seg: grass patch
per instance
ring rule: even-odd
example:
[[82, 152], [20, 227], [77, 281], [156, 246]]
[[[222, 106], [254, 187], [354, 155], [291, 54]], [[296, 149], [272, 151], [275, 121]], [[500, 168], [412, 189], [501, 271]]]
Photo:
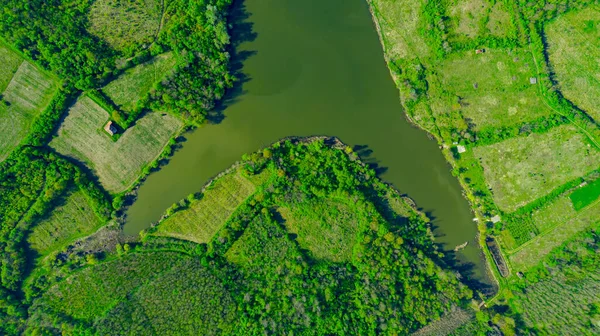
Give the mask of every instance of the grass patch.
[[22, 63], [23, 63], [23, 59], [9, 48], [1, 44], [0, 45], [0, 62], [2, 63], [2, 67], [0, 67], [0, 92], [3, 92], [9, 84], [14, 75], [17, 71]]
[[486, 26], [489, 31], [491, 35], [498, 37], [507, 37], [512, 34], [515, 30], [514, 24], [513, 26], [511, 15], [504, 2], [498, 1], [492, 8], [489, 14], [488, 21]]
[[570, 199], [575, 209], [576, 210], [580, 210], [591, 204], [595, 201], [600, 197], [600, 179], [596, 179], [596, 180], [580, 188], [575, 191], [570, 195]]
[[5, 103], [0, 103], [0, 161], [6, 158], [9, 154], [19, 143], [26, 135], [33, 121], [49, 103], [53, 95], [56, 91], [56, 85], [52, 79], [25, 60], [21, 64], [8, 85], [2, 94], [2, 99]]
[[[595, 223], [600, 223], [600, 202], [576, 213], [574, 217], [567, 219], [552, 230], [531, 240], [527, 245], [523, 246], [520, 250], [509, 257], [514, 271], [524, 271], [536, 265], [553, 249], [559, 246], [579, 232]], [[555, 209], [547, 210], [545, 214], [552, 214], [545, 219], [549, 221], [556, 220], [557, 212], [567, 205], [559, 201], [549, 207], [556, 207]], [[542, 214], [536, 216], [537, 221], [542, 220]], [[556, 218], [551, 218], [553, 214]]]
[[454, 24], [452, 28], [453, 34], [460, 38], [468, 38], [472, 39], [484, 33], [485, 26], [483, 23], [490, 10], [490, 3], [486, 0], [458, 0], [448, 10], [449, 14]]
[[63, 155], [67, 155], [87, 164], [96, 174], [104, 187], [109, 191], [115, 193], [121, 192], [131, 186], [142, 173], [144, 167], [151, 162], [160, 154], [170, 138], [176, 134], [182, 126], [182, 122], [171, 115], [152, 112], [139, 119], [136, 124], [124, 132], [117, 141], [113, 141], [103, 129], [109, 117], [108, 113], [87, 97], [80, 97], [70, 109], [58, 132], [58, 136], [49, 144]]
[[120, 51], [128, 51], [141, 45], [152, 43], [158, 32], [162, 15], [161, 1], [157, 0], [138, 0], [134, 1], [124, 0], [97, 0], [93, 2], [88, 15], [90, 23], [89, 31], [93, 34], [104, 40], [113, 48]]
[[532, 134], [526, 137], [513, 138], [496, 144], [474, 148], [475, 154], [479, 157], [484, 168], [485, 178], [492, 189], [495, 202], [504, 211], [511, 212], [528, 203], [549, 193], [554, 189], [569, 181], [582, 176], [593, 169], [597, 169], [600, 161], [600, 152], [588, 143], [587, 138], [578, 132], [573, 126], [565, 125], [556, 128], [547, 133], [541, 134]]
[[66, 244], [78, 238], [91, 234], [104, 223], [98, 218], [89, 204], [83, 192], [79, 191], [75, 191], [69, 193], [65, 198], [62, 205], [54, 208], [50, 216], [35, 224], [27, 239], [30, 246], [41, 255], [45, 255], [62, 247]]
[[600, 65], [597, 61], [600, 57], [600, 48], [598, 44], [600, 37], [600, 13], [597, 6], [592, 6], [582, 10], [573, 11], [559, 17], [548, 25], [546, 30], [550, 63], [555, 73], [560, 89], [564, 96], [585, 111], [597, 121], [600, 121]]
[[475, 54], [474, 50], [451, 55], [441, 63], [437, 80], [432, 80], [431, 94], [435, 98], [431, 106], [439, 125], [449, 127], [463, 116], [468, 123], [474, 125], [475, 130], [480, 130], [487, 127], [511, 126], [532, 121], [541, 117], [552, 115], [553, 111], [545, 105], [542, 98], [538, 96], [538, 86], [530, 84], [530, 77], [535, 77], [535, 66], [529, 53], [520, 49], [513, 51], [494, 49], [488, 49], [482, 54]]
[[377, 19], [377, 22], [381, 31], [381, 35], [386, 53], [390, 59], [404, 58], [411, 59], [417, 57], [426, 57], [429, 53], [429, 48], [419, 33], [419, 19], [423, 1], [413, 1], [401, 0], [397, 1], [377, 0], [368, 0], [371, 6]]
[[360, 222], [366, 223], [368, 220], [361, 211], [357, 211], [356, 206], [347, 204], [344, 200], [328, 199], [320, 200], [308, 201], [301, 204], [295, 204], [287, 208], [283, 208], [279, 210], [284, 219], [284, 224], [289, 232], [297, 235], [297, 240], [300, 246], [310, 251], [315, 259], [324, 259], [336, 262], [349, 262], [352, 257], [352, 248], [357, 237], [358, 229], [363, 226]]
[[256, 187], [262, 180], [267, 172], [249, 178], [242, 175], [242, 168], [239, 167], [215, 180], [202, 195], [200, 199], [192, 201], [185, 210], [179, 211], [164, 220], [153, 234], [159, 236], [165, 236], [188, 240], [199, 243], [208, 243], [215, 234], [237, 208], [241, 204], [256, 191]]
[[138, 101], [143, 98], [152, 88], [157, 83], [164, 78], [167, 73], [174, 67], [176, 60], [173, 52], [163, 54], [159, 55], [144, 63], [138, 65], [128, 70], [106, 86], [102, 90], [110, 99], [122, 109], [129, 112], [133, 111]]

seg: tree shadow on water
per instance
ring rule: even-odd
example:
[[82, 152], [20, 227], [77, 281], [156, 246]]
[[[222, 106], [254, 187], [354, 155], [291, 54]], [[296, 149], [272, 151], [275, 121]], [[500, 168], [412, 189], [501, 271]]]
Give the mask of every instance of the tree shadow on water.
[[380, 161], [376, 159], [373, 155], [373, 150], [368, 147], [368, 145], [355, 145], [352, 150], [360, 157], [361, 161], [368, 165], [372, 169], [373, 169], [378, 176], [380, 176], [388, 171], [388, 167], [384, 167], [380, 165]]
[[228, 21], [230, 26], [229, 32], [231, 41], [231, 45], [228, 51], [231, 57], [229, 67], [230, 74], [234, 76], [235, 80], [232, 88], [228, 89], [224, 96], [216, 105], [214, 109], [207, 114], [207, 120], [211, 123], [218, 124], [224, 120], [225, 116], [224, 112], [228, 107], [233, 105], [239, 101], [240, 97], [248, 91], [243, 90], [243, 85], [251, 80], [251, 77], [243, 72], [244, 62], [253, 56], [257, 54], [257, 50], [241, 50], [241, 44], [254, 41], [258, 35], [253, 29], [254, 24], [250, 20], [251, 15], [247, 10], [243, 0], [235, 0], [231, 6], [228, 17]]

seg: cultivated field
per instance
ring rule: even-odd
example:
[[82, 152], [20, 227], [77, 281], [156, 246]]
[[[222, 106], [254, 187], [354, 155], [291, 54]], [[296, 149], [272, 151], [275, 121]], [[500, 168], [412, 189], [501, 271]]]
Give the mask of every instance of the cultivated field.
[[177, 212], [159, 224], [154, 235], [161, 236], [165, 236], [188, 240], [198, 243], [208, 243], [236, 209], [240, 205], [255, 192], [257, 185], [261, 183], [267, 172], [264, 172], [250, 179], [243, 176], [240, 167], [225, 175], [215, 180], [211, 186], [206, 190], [200, 199], [192, 202], [187, 209]]
[[597, 61], [600, 57], [600, 46], [598, 42], [600, 38], [600, 10], [593, 6], [579, 11], [573, 11], [558, 18], [549, 24], [546, 29], [550, 62], [556, 76], [560, 89], [564, 96], [585, 111], [597, 121], [600, 121], [600, 65]]
[[21, 64], [23, 63], [23, 59], [18, 55], [8, 48], [0, 44], [0, 63], [3, 65], [0, 68], [0, 92], [3, 92], [9, 84], [11, 80]]
[[473, 51], [464, 52], [450, 56], [443, 62], [439, 69], [439, 79], [432, 81], [431, 94], [436, 98], [432, 104], [433, 111], [439, 124], [451, 125], [456, 122], [457, 117], [453, 111], [461, 112], [464, 118], [474, 124], [476, 130], [488, 127], [511, 126], [533, 121], [541, 117], [552, 115], [552, 110], [546, 106], [538, 94], [538, 86], [530, 84], [530, 77], [535, 77], [535, 66], [529, 53], [524, 50], [511, 51], [494, 49], [488, 49], [482, 54], [477, 54]]
[[350, 206], [342, 200], [329, 199], [321, 200], [309, 201], [302, 204], [294, 204], [289, 207], [278, 209], [284, 219], [284, 224], [288, 232], [298, 235], [296, 239], [302, 248], [309, 250], [316, 259], [325, 259], [335, 262], [351, 262], [353, 247], [357, 238], [357, 232], [361, 221], [363, 225], [369, 221], [362, 212], [356, 212], [356, 205]]
[[117, 50], [124, 51], [142, 44], [147, 44], [153, 42], [158, 32], [162, 15], [161, 1], [157, 0], [138, 0], [134, 1], [112, 0], [97, 0], [93, 2], [89, 15], [90, 27], [89, 29], [91, 33], [108, 42], [111, 46]]
[[524, 205], [549, 193], [554, 189], [597, 168], [600, 161], [600, 151], [589, 144], [587, 138], [578, 132], [573, 126], [565, 125], [556, 128], [547, 133], [541, 134], [532, 134], [526, 137], [517, 137], [496, 144], [474, 148], [475, 153], [480, 159], [485, 171], [485, 178], [492, 189], [496, 204], [504, 211], [511, 212]]
[[68, 193], [63, 201], [63, 204], [53, 209], [49, 217], [35, 223], [27, 239], [29, 246], [40, 254], [45, 255], [60, 248], [78, 238], [86, 236], [91, 234], [103, 224], [89, 205], [83, 193], [79, 191]]
[[137, 102], [147, 94], [156, 83], [162, 80], [165, 76], [173, 67], [176, 61], [174, 54], [170, 52], [155, 57], [149, 61], [141, 64], [129, 69], [115, 80], [111, 82], [105, 87], [102, 90], [110, 99], [122, 109], [126, 111], [133, 110]]
[[113, 141], [103, 129], [109, 117], [108, 113], [87, 97], [80, 97], [70, 109], [58, 132], [58, 136], [49, 144], [59, 152], [85, 163], [95, 172], [103, 186], [109, 191], [115, 193], [125, 190], [135, 182], [142, 172], [143, 168], [160, 154], [170, 138], [177, 134], [182, 125], [181, 121], [171, 115], [152, 112], [139, 119], [136, 124], [124, 132], [117, 141]]
[[592, 181], [588, 184], [579, 188], [573, 192], [570, 196], [570, 200], [571, 200], [575, 209], [579, 210], [584, 208], [590, 204], [594, 203], [600, 196], [600, 177], [594, 181]]
[[[541, 227], [548, 227], [540, 235], [529, 241], [513, 254], [509, 258], [515, 271], [524, 271], [537, 264], [551, 251], [578, 233], [596, 223], [600, 223], [600, 202], [597, 202], [576, 213], [570, 204], [566, 201], [570, 201], [568, 197], [564, 197], [551, 204], [546, 208], [534, 214], [534, 222]], [[553, 229], [550, 225], [554, 225]]]
[[19, 143], [26, 135], [32, 122], [47, 105], [50, 101], [57, 87], [53, 80], [28, 62], [23, 61], [2, 94], [3, 103], [0, 103], [0, 161], [7, 157], [8, 155]]
[[505, 37], [514, 31], [514, 26], [511, 21], [511, 16], [503, 2], [497, 2], [493, 5], [489, 0], [458, 0], [449, 5], [447, 11], [450, 21], [449, 27], [450, 37], [453, 41], [460, 42], [464, 42], [467, 40], [490, 35], [501, 37]]

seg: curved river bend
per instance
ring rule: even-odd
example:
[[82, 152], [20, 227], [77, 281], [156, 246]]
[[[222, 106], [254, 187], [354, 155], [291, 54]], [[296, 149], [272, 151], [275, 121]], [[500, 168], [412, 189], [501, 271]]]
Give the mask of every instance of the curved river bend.
[[150, 175], [140, 188], [136, 202], [127, 210], [126, 234], [136, 234], [158, 219], [169, 206], [201, 188], [210, 178], [240, 159], [243, 154], [253, 152], [283, 137], [319, 135], [336, 136], [349, 145], [360, 146], [366, 162], [374, 162], [387, 169], [381, 177], [415, 200], [418, 206], [433, 216], [437, 239], [448, 251], [468, 240], [468, 246], [457, 255], [461, 261], [472, 264], [475, 278], [488, 283], [483, 258], [476, 239], [477, 230], [469, 205], [462, 195], [459, 183], [450, 173], [450, 168], [434, 141], [428, 139], [425, 132], [410, 125], [405, 118], [399, 99], [399, 94], [389, 74], [366, 0], [247, 0], [242, 4], [237, 4], [234, 11], [234, 36], [244, 40], [236, 49], [238, 59], [243, 58], [241, 71], [246, 77], [237, 96], [227, 103], [222, 123], [206, 126], [186, 135], [187, 140], [171, 159], [170, 163], [159, 171]]

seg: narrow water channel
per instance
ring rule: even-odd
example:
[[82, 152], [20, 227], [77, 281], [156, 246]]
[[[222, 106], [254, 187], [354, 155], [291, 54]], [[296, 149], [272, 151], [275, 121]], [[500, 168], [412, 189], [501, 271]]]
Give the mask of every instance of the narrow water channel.
[[245, 77], [236, 95], [227, 102], [221, 123], [203, 127], [187, 135], [187, 140], [164, 168], [148, 177], [139, 190], [138, 198], [127, 213], [126, 234], [135, 234], [157, 220], [169, 206], [201, 188], [210, 178], [228, 167], [242, 156], [287, 136], [325, 135], [338, 137], [345, 143], [362, 148], [367, 161], [375, 162], [385, 170], [380, 176], [415, 200], [418, 206], [433, 216], [437, 239], [448, 251], [468, 240], [468, 246], [457, 255], [461, 261], [472, 264], [474, 277], [488, 283], [483, 258], [477, 246], [476, 229], [468, 203], [462, 196], [459, 183], [450, 173], [450, 168], [437, 146], [424, 132], [410, 125], [405, 118], [399, 99], [399, 94], [389, 74], [367, 4], [364, 0], [247, 0], [235, 6], [235, 37], [242, 41], [236, 48], [237, 60], [241, 62], [241, 72]]

